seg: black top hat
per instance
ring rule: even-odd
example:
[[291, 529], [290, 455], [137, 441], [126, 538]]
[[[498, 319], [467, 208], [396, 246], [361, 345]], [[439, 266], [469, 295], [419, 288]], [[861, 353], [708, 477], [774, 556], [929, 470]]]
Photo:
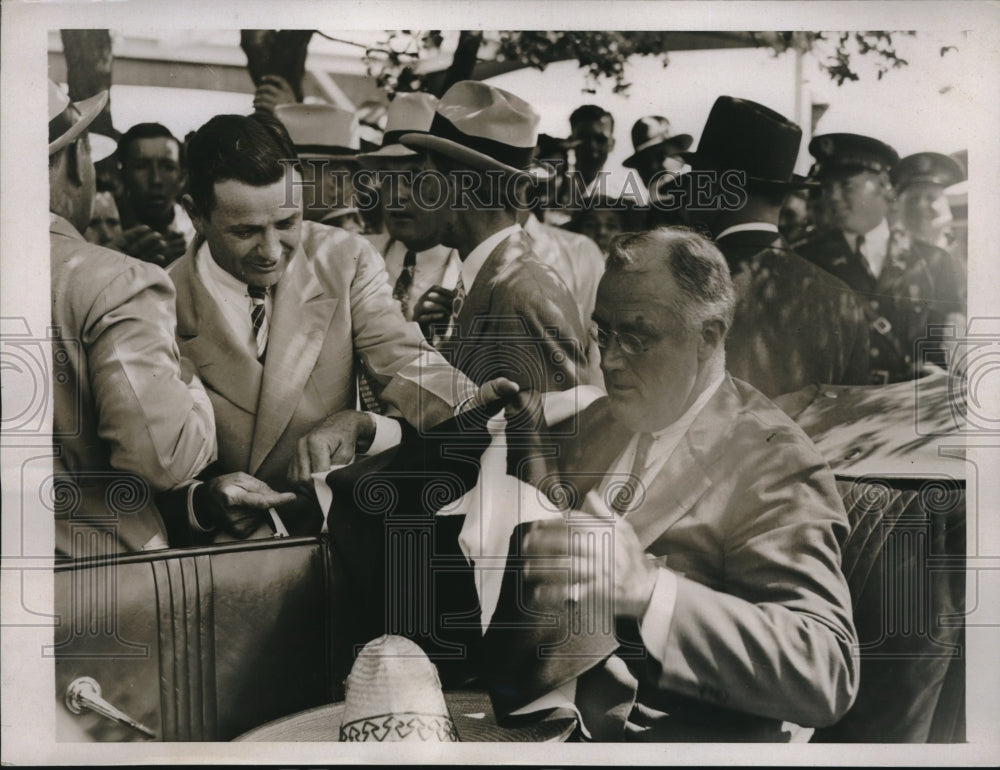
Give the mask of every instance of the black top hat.
[[810, 142], [808, 150], [816, 160], [812, 175], [819, 179], [836, 175], [850, 174], [865, 171], [877, 173], [890, 171], [899, 161], [899, 156], [892, 147], [874, 138], [850, 133], [833, 133], [815, 136]]
[[622, 165], [628, 168], [636, 168], [640, 157], [649, 150], [665, 145], [678, 153], [688, 150], [693, 141], [693, 137], [689, 134], [680, 134], [672, 135], [669, 120], [661, 116], [652, 115], [641, 118], [632, 126], [631, 137], [634, 153], [623, 161]]
[[959, 163], [953, 158], [943, 154], [932, 152], [924, 152], [911, 155], [901, 160], [892, 172], [892, 183], [898, 189], [902, 189], [911, 184], [921, 182], [926, 182], [940, 185], [946, 187], [956, 184], [965, 179], [965, 174]]
[[681, 154], [694, 169], [739, 170], [746, 172], [748, 182], [786, 188], [805, 187], [812, 184], [803, 177], [793, 173], [798, 154], [802, 132], [799, 126], [773, 110], [753, 101], [721, 95], [716, 101], [708, 117], [696, 151]]

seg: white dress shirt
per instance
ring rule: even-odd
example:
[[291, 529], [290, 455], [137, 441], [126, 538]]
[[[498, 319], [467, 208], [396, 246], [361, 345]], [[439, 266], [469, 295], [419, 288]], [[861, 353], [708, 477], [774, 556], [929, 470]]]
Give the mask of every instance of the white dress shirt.
[[[864, 240], [861, 251], [873, 276], [877, 279], [880, 275], [886, 260], [891, 232], [887, 220], [883, 219], [874, 229], [864, 234]], [[856, 251], [859, 234], [843, 231], [844, 236], [852, 252]]]
[[[435, 284], [452, 290], [456, 285], [462, 264], [455, 249], [441, 245], [437, 245], [425, 250], [417, 252], [413, 275], [413, 279], [409, 293], [410, 301], [407, 309], [406, 320], [413, 321], [413, 308], [419, 298]], [[390, 238], [384, 253], [384, 258], [390, 286], [394, 287], [403, 269], [404, 259], [408, 249], [402, 241]]]
[[495, 233], [476, 246], [462, 262], [461, 269], [462, 282], [467, 293], [471, 290], [477, 276], [485, 262], [496, 247], [509, 237], [521, 231], [521, 226], [516, 223]]
[[[725, 376], [724, 371], [705, 389], [685, 412], [676, 421], [666, 428], [653, 434], [653, 442], [648, 453], [645, 468], [639, 475], [640, 489], [649, 487], [704, 407], [721, 385]], [[659, 567], [655, 586], [646, 613], [640, 620], [640, 635], [647, 649], [652, 652], [665, 649], [675, 604], [677, 591], [677, 575], [668, 568]], [[603, 501], [609, 483], [625, 478], [631, 471], [639, 438], [636, 433], [611, 468], [595, 494], [589, 494], [583, 508], [591, 508], [591, 512], [607, 517], [609, 514]], [[643, 494], [636, 494], [624, 518], [628, 520], [628, 511], [642, 501]], [[603, 510], [593, 510], [599, 506], [605, 506]]]
[[[195, 265], [198, 276], [216, 303], [236, 339], [256, 356], [256, 342], [251, 317], [252, 304], [246, 284], [219, 266], [211, 255], [208, 243], [203, 241], [195, 256]], [[273, 318], [273, 287], [265, 299], [265, 311], [268, 319]]]

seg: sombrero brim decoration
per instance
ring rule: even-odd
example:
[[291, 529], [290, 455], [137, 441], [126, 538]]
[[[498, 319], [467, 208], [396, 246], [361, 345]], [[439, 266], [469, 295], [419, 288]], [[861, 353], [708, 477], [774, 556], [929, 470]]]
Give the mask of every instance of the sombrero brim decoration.
[[693, 136], [689, 134], [681, 134], [662, 139], [655, 139], [643, 144], [636, 148], [634, 153], [622, 162], [623, 166], [629, 168], [637, 168], [638, 162], [641, 157], [654, 148], [665, 145], [676, 148], [675, 153], [680, 154], [688, 150], [693, 142]]
[[[488, 694], [484, 692], [466, 691], [445, 692], [444, 699], [461, 742], [558, 742], [566, 740], [576, 727], [577, 721], [574, 717], [545, 717], [538, 714], [523, 718], [524, 722], [515, 722], [510, 726], [502, 726], [497, 723]], [[233, 740], [247, 742], [339, 742], [341, 729], [346, 703], [342, 701], [315, 708], [276, 720], [247, 732]]]

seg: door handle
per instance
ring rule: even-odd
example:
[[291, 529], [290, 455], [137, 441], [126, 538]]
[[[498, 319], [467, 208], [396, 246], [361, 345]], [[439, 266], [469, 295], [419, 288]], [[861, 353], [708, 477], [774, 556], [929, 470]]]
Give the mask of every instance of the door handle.
[[85, 710], [93, 711], [108, 719], [133, 729], [151, 738], [155, 738], [156, 734], [152, 730], [118, 709], [102, 698], [102, 692], [99, 683], [91, 677], [79, 677], [68, 685], [64, 698], [66, 706], [73, 714], [81, 714]]

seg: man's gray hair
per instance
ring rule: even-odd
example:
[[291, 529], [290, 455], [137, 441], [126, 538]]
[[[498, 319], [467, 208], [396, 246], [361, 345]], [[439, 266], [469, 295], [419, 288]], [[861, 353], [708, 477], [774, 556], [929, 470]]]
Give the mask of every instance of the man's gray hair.
[[682, 305], [673, 309], [691, 330], [698, 329], [705, 320], [718, 319], [724, 323], [727, 332], [731, 326], [735, 308], [735, 292], [728, 264], [718, 248], [708, 239], [689, 229], [681, 227], [663, 227], [649, 231], [619, 234], [612, 240], [606, 266], [608, 272], [646, 272], [652, 269], [668, 268], [685, 298]]

